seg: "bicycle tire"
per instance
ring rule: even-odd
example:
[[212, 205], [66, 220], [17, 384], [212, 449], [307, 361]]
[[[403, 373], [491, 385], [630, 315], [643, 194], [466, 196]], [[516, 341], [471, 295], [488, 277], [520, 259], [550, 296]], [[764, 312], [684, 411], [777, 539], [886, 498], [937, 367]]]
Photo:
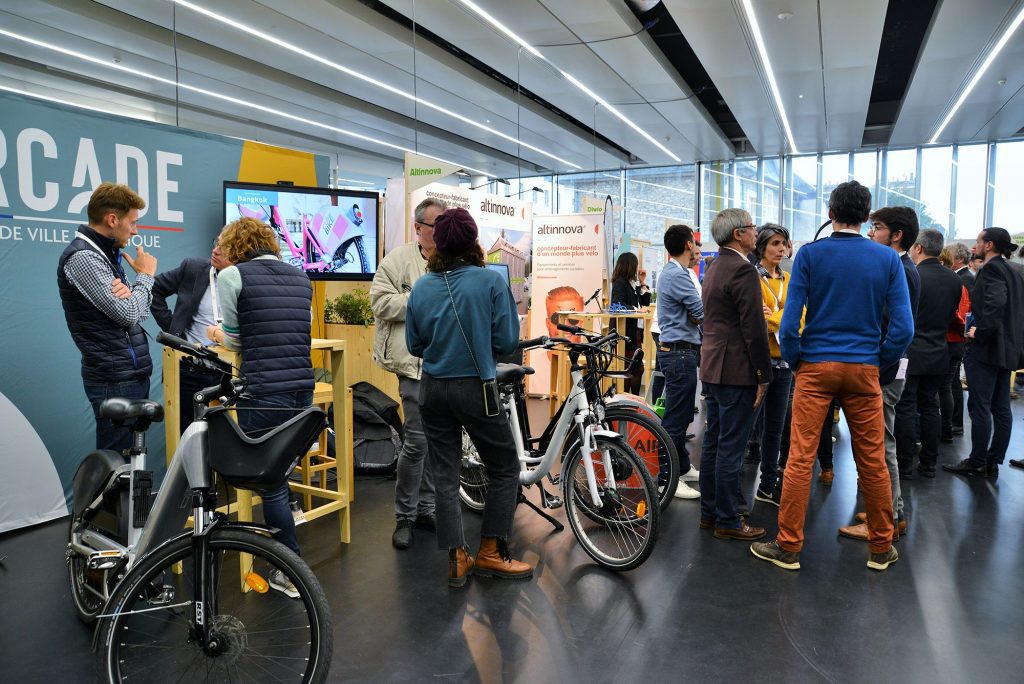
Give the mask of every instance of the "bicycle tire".
[[[592, 460], [602, 504], [598, 509], [592, 501], [586, 480], [581, 450], [577, 448], [567, 456], [561, 477], [567, 519], [574, 534], [586, 553], [601, 566], [614, 571], [627, 571], [639, 566], [650, 556], [656, 544], [660, 517], [656, 487], [642, 459], [620, 438], [595, 436], [596, 450]], [[604, 462], [599, 454], [605, 450], [610, 450], [616, 483], [614, 491], [604, 485]]]
[[460, 480], [459, 495], [460, 499], [465, 506], [473, 511], [482, 512], [485, 504], [489, 481], [487, 471], [480, 458], [475, 446], [464, 429], [462, 435], [462, 461], [460, 471]]
[[[211, 656], [191, 640], [194, 612], [192, 608], [193, 554], [191, 536], [183, 536], [145, 556], [123, 579], [107, 607], [109, 615], [101, 626], [99, 665], [106, 681], [160, 681], [162, 677], [176, 681], [299, 681], [320, 684], [326, 680], [333, 651], [333, 630], [328, 604], [318, 580], [308, 566], [285, 545], [252, 531], [220, 528], [211, 532], [209, 538], [215, 593], [216, 615], [206, 617], [215, 627], [220, 652]], [[282, 571], [300, 593], [296, 600], [270, 587], [268, 568]], [[254, 590], [243, 593], [238, 570], [240, 553], [253, 555], [246, 581]], [[163, 594], [155, 595], [149, 587], [162, 581]], [[172, 567], [182, 561], [183, 572], [173, 575]]]
[[362, 236], [358, 236], [345, 241], [337, 248], [332, 261], [332, 270], [340, 269], [339, 264], [343, 265], [349, 262], [345, 259], [350, 247], [355, 246], [360, 262], [360, 270], [363, 274], [371, 272], [369, 261], [367, 257]]
[[[645, 414], [626, 406], [614, 406], [606, 408], [605, 421], [608, 428], [620, 434], [631, 448], [644, 460], [658, 491], [659, 506], [664, 512], [672, 501], [679, 482], [679, 461], [678, 452], [672, 439], [659, 421]], [[567, 439], [562, 454], [568, 454], [579, 441], [578, 431], [572, 431]]]
[[[79, 619], [85, 624], [92, 625], [103, 608], [105, 601], [86, 585], [90, 583], [95, 586], [98, 582], [105, 582], [111, 585], [106, 589], [111, 590], [116, 582], [116, 576], [107, 571], [89, 571], [86, 567], [86, 558], [72, 551], [69, 546], [67, 552], [68, 577], [72, 599]], [[81, 517], [72, 514], [69, 520], [69, 528], [68, 537], [70, 543], [77, 525], [81, 525]]]

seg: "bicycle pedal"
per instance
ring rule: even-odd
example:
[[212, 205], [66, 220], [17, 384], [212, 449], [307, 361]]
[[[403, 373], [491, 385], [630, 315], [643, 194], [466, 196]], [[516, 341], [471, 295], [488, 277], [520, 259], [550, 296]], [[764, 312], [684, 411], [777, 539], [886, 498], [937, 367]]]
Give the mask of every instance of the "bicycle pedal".
[[547, 508], [551, 509], [555, 509], [559, 508], [563, 506], [563, 500], [560, 496], [554, 495], [546, 495], [545, 499]]
[[552, 485], [559, 485], [560, 481], [560, 474], [548, 474], [548, 478]]
[[107, 570], [116, 567], [124, 557], [124, 554], [119, 551], [113, 550], [108, 550], [104, 551], [97, 551], [90, 554], [87, 560], [87, 568], [90, 570]]

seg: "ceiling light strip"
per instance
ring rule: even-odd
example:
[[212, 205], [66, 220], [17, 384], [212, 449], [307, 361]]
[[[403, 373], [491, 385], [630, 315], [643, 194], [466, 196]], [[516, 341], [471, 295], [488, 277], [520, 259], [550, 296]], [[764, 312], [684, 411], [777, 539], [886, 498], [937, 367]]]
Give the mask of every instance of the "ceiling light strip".
[[572, 75], [558, 67], [535, 48], [491, 15], [470, 0], [460, 0], [460, 2], [500, 32], [506, 35], [533, 55], [549, 64], [568, 81], [640, 135], [678, 163], [682, 160], [631, 120]]
[[789, 142], [791, 154], [799, 154], [778, 87], [774, 73], [769, 59], [763, 37], [750, 0], [741, 0], [750, 26], [763, 68], [769, 83], [769, 87], [775, 102], [776, 109], [782, 121], [787, 138]]
[[987, 56], [940, 125], [928, 143], [934, 144], [968, 97], [987, 70], [1006, 45], [1012, 35], [1024, 20], [1024, 8], [1023, 6], [1014, 19]]
[[[183, 89], [234, 104], [334, 132], [339, 134], [404, 152], [417, 153], [413, 149], [381, 140], [352, 131], [244, 100], [169, 79], [123, 65], [110, 62], [65, 48], [5, 30], [0, 27], [0, 35], [79, 59], [94, 64]], [[487, 172], [466, 166], [460, 163], [432, 157], [439, 160], [482, 175], [489, 176]]]
[[28, 97], [86, 110], [110, 115], [114, 115], [144, 121], [155, 122], [154, 116], [145, 116], [134, 113], [116, 112], [111, 110], [75, 102], [51, 96], [6, 86], [0, 84], [0, 91], [8, 92]]
[[441, 114], [452, 118], [535, 152], [564, 165], [581, 170], [580, 166], [512, 136], [462, 115], [450, 111], [434, 103], [402, 90], [396, 87], [320, 56], [274, 36], [264, 31], [211, 11], [186, 0], [171, 0], [177, 4], [209, 18], [308, 59], [398, 96], [429, 108]]

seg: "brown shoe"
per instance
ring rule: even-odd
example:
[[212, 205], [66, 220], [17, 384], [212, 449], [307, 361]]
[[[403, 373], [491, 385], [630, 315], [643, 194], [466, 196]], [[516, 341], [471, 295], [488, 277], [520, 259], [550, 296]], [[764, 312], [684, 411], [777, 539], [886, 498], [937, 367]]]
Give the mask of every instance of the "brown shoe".
[[[855, 521], [859, 523], [866, 523], [867, 519], [867, 515], [866, 512], [858, 512], [855, 516]], [[907, 529], [907, 523], [906, 519], [900, 519], [898, 523], [898, 530], [901, 534], [905, 534]]]
[[714, 531], [714, 537], [720, 539], [732, 539], [749, 541], [759, 539], [765, 536], [765, 529], [748, 525], [746, 521], [742, 521], [741, 526], [737, 528], [722, 528], [716, 527]]
[[448, 584], [451, 587], [461, 587], [465, 585], [469, 576], [472, 574], [475, 562], [473, 557], [463, 548], [449, 549], [449, 561]]
[[[868, 541], [868, 528], [866, 522], [861, 522], [853, 525], [839, 528], [838, 533], [842, 536], [864, 541]], [[898, 540], [899, 536], [906, 534], [906, 520], [900, 520], [897, 526], [893, 536], [894, 541]], [[856, 518], [860, 520], [860, 513]]]
[[533, 567], [526, 563], [512, 559], [509, 553], [505, 541], [492, 537], [483, 537], [476, 559], [475, 572], [476, 576], [495, 577], [506, 579], [527, 579], [533, 576]]
[[701, 517], [699, 523], [699, 529], [710, 529], [714, 528], [715, 524], [715, 518], [707, 518]]
[[834, 471], [831, 469], [822, 469], [819, 474], [818, 477], [819, 482], [824, 486], [830, 487], [833, 485], [834, 475]]

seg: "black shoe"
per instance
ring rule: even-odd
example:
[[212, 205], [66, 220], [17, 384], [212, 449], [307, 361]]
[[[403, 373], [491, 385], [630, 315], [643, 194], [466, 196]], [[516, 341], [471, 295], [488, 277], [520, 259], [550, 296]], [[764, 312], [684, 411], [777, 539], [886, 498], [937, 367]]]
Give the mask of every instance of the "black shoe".
[[970, 459], [964, 459], [958, 463], [953, 465], [946, 464], [942, 466], [943, 470], [954, 474], [971, 475], [982, 475], [986, 474], [986, 466], [977, 466], [971, 463]]
[[910, 468], [904, 469], [900, 468], [898, 472], [899, 478], [901, 481], [908, 480], [913, 480], [913, 470]]
[[917, 467], [917, 471], [922, 475], [929, 478], [935, 478], [936, 470], [934, 465], [919, 463]]
[[412, 545], [413, 537], [412, 529], [413, 527], [413, 521], [408, 519], [398, 519], [392, 538], [392, 545], [397, 549], [407, 549]]
[[769, 504], [778, 507], [780, 506], [781, 492], [781, 487], [776, 487], [769, 491], [764, 491], [759, 486], [755, 493], [755, 500]]
[[999, 474], [998, 468], [998, 464], [987, 464], [985, 470], [986, 476], [993, 478], [998, 478]]
[[952, 435], [944, 435], [940, 437], [940, 442], [946, 444], [951, 444], [955, 441], [954, 440]]
[[1009, 464], [1014, 467], [1024, 469], [1024, 459], [1010, 459]]
[[431, 532], [436, 532], [436, 518], [432, 515], [425, 514], [417, 516], [413, 525], [414, 528]]
[[955, 438], [955, 436], [964, 436], [964, 430], [963, 426], [954, 426], [952, 429], [952, 434]]

